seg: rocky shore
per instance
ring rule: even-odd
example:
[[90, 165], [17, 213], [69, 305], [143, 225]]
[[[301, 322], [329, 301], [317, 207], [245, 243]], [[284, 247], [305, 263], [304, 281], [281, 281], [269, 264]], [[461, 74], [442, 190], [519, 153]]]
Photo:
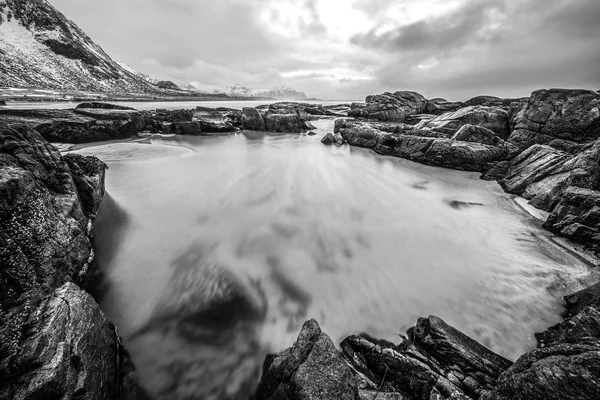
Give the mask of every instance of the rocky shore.
[[[311, 119], [345, 116], [345, 108], [295, 103], [281, 103], [241, 110], [199, 107], [192, 110], [165, 110], [143, 111], [101, 103], [84, 103], [71, 110], [0, 110], [0, 282], [0, 399], [144, 399], [115, 326], [104, 315], [95, 300], [83, 289], [93, 255], [89, 232], [104, 194], [105, 164], [96, 158], [74, 154], [62, 155], [51, 143], [79, 143], [126, 138], [144, 133], [203, 135], [228, 134], [242, 129], [281, 132], [301, 132], [313, 129]], [[357, 146], [431, 165], [481, 172], [483, 179], [497, 180], [507, 192], [527, 198], [532, 206], [550, 213], [544, 228], [582, 244], [595, 253], [600, 252], [600, 95], [592, 90], [536, 90], [529, 99], [501, 99], [483, 96], [459, 103], [438, 99], [428, 100], [414, 92], [400, 92], [369, 96], [364, 104], [352, 104], [346, 118], [336, 120], [335, 131], [323, 139], [328, 144]], [[398, 345], [365, 336], [350, 336], [342, 342], [340, 351], [314, 320], [306, 322], [295, 344], [283, 353], [268, 357], [254, 399], [529, 399], [600, 398], [600, 284], [566, 297], [567, 319], [537, 336], [539, 346], [513, 363], [494, 353], [436, 317], [421, 318]]]

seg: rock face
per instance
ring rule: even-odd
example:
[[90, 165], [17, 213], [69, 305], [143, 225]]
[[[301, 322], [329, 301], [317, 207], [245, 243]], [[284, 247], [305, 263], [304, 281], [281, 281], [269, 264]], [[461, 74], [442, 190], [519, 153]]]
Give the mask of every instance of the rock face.
[[600, 138], [600, 96], [597, 92], [586, 90], [558, 89], [534, 91], [528, 102], [514, 118], [514, 128], [508, 140], [523, 150], [535, 144], [546, 144], [551, 146], [560, 145], [562, 140], [573, 144], [589, 142]]
[[309, 122], [310, 117], [306, 112], [303, 106], [286, 105], [286, 103], [278, 103], [270, 106], [266, 109], [260, 111], [256, 108], [246, 107], [242, 109], [242, 123], [243, 129], [272, 132], [283, 132], [298, 133], [316, 128]]
[[393, 93], [388, 92], [378, 95], [368, 96], [365, 101], [366, 105], [353, 104], [347, 116], [354, 117], [359, 117], [379, 120], [382, 121], [389, 121], [404, 122], [406, 117], [415, 114], [420, 114], [426, 111], [428, 102], [421, 94], [415, 92], [405, 91], [400, 91]]
[[75, 285], [83, 281], [93, 254], [88, 232], [103, 195], [105, 165], [94, 157], [70, 156], [64, 157], [38, 133], [25, 125], [0, 125], [0, 275], [2, 293], [0, 300], [0, 381], [0, 399], [64, 398], [101, 399], [113, 399], [120, 395], [124, 352], [114, 326], [106, 319], [93, 299]]
[[305, 323], [295, 344], [291, 348], [274, 358], [266, 370], [256, 391], [254, 400], [277, 400], [282, 399], [297, 400], [319, 400], [323, 399], [358, 400], [359, 396], [357, 384], [350, 367], [346, 364], [329, 337], [322, 332], [316, 321], [312, 320]]
[[492, 131], [499, 138], [504, 139], [509, 136], [509, 128], [508, 113], [504, 109], [496, 107], [470, 106], [458, 110], [453, 112], [443, 114], [432, 119], [423, 121], [415, 126], [415, 129], [432, 131], [438, 133], [440, 137], [451, 137], [458, 132], [461, 127], [468, 124], [474, 126], [485, 128]]

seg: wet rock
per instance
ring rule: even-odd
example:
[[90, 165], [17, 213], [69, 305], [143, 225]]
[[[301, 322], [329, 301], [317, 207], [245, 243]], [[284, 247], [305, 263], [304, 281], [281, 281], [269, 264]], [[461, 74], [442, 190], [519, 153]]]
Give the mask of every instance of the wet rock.
[[570, 186], [566, 188], [562, 193], [559, 201], [544, 225], [545, 228], [555, 233], [583, 244], [600, 255], [600, 191]]
[[108, 103], [98, 102], [87, 102], [83, 103], [80, 103], [74, 108], [79, 109], [95, 109], [116, 110], [134, 110], [133, 108], [129, 107], [112, 104]]
[[341, 146], [344, 144], [344, 140], [341, 135], [337, 134], [329, 133], [327, 133], [321, 140], [322, 143], [326, 145], [332, 145]]
[[19, 352], [12, 357], [11, 373], [6, 375], [0, 384], [0, 398], [9, 399], [60, 398], [60, 399], [87, 398], [112, 400], [119, 397], [120, 391], [119, 370], [120, 340], [113, 325], [108, 321], [90, 295], [80, 290], [75, 284], [66, 283], [34, 309], [25, 324], [26, 332], [21, 342]]
[[577, 315], [581, 312], [588, 307], [593, 307], [600, 311], [600, 283], [591, 286], [573, 294], [565, 296], [564, 299], [565, 299], [567, 308], [572, 315]]
[[316, 321], [311, 320], [305, 323], [297, 340], [292, 347], [288, 349], [275, 358], [264, 374], [255, 394], [255, 400], [273, 400], [280, 399], [299, 400], [326, 399], [359, 400], [359, 391], [354, 377], [351, 370], [336, 349], [330, 338], [322, 332]]
[[194, 112], [193, 119], [200, 123], [201, 130], [204, 134], [213, 133], [218, 133], [233, 132], [242, 128], [242, 115], [241, 111], [227, 108], [212, 108], [202, 107], [198, 106]]
[[463, 125], [472, 125], [485, 128], [490, 130], [497, 136], [503, 139], [509, 136], [508, 114], [506, 110], [496, 107], [471, 106], [462, 108], [454, 112], [443, 114], [427, 121], [423, 121], [415, 126], [416, 130], [432, 131], [438, 133], [437, 137], [444, 137], [449, 138], [456, 134]]
[[316, 132], [312, 131], [311, 131], [306, 135], [311, 136], [316, 136], [317, 134]]
[[[488, 349], [435, 316], [431, 316], [427, 318], [420, 318], [413, 330], [413, 335], [415, 343], [438, 361], [442, 367], [448, 370], [458, 367], [461, 373], [468, 376], [476, 381], [475, 388], [492, 389], [501, 373], [511, 366], [511, 362]], [[467, 394], [473, 395], [473, 388], [467, 388]]]
[[151, 117], [164, 122], [188, 122], [192, 121], [194, 114], [194, 110], [184, 110], [182, 109], [178, 110], [174, 110], [158, 109], [151, 113]]
[[0, 300], [0, 377], [0, 399], [27, 398], [87, 398], [110, 399], [119, 397], [121, 380], [121, 349], [120, 340], [113, 326], [106, 319], [93, 299], [71, 282], [82, 282], [87, 272], [92, 255], [89, 230], [104, 191], [104, 164], [95, 158], [72, 155], [65, 158], [38, 133], [25, 125], [1, 125], [0, 130], [0, 266], [0, 280], [3, 284]]
[[600, 94], [590, 90], [558, 89], [534, 91], [528, 102], [514, 118], [514, 128], [508, 140], [523, 150], [535, 144], [548, 144], [557, 139], [578, 143], [582, 143], [598, 139], [600, 135]]
[[348, 120], [336, 122], [336, 128], [340, 133], [343, 139], [347, 141], [350, 145], [373, 149], [379, 154], [388, 155], [404, 158], [426, 164], [470, 171], [483, 171], [488, 163], [510, 159], [513, 153], [511, 148], [507, 145], [493, 146], [442, 138], [422, 137], [414, 133], [406, 134], [392, 134], [381, 131], [368, 124]]
[[399, 91], [394, 93], [387, 92], [379, 95], [372, 95], [367, 97], [364, 106], [359, 103], [352, 104], [351, 109], [347, 114], [351, 117], [356, 117], [374, 119], [382, 121], [392, 121], [403, 122], [407, 116], [426, 112], [428, 101], [419, 93], [407, 91]]
[[451, 139], [455, 140], [478, 143], [488, 145], [496, 145], [501, 143], [501, 139], [492, 131], [484, 127], [467, 124], [461, 127]]
[[262, 116], [256, 108], [248, 107], [244, 107], [242, 110], [242, 123], [243, 129], [261, 131], [265, 131], [265, 122]]
[[[596, 308], [599, 304], [600, 296], [600, 289], [596, 289], [581, 292], [579, 296], [585, 300], [578, 303], [573, 303], [572, 311], [577, 311], [575, 316], [567, 319], [561, 323], [551, 327], [541, 333], [535, 335], [540, 347], [547, 347], [562, 343], [581, 343], [585, 341], [598, 341], [600, 338], [600, 311]], [[565, 298], [573, 300], [576, 295], [572, 295]], [[580, 308], [585, 303], [593, 305]]]

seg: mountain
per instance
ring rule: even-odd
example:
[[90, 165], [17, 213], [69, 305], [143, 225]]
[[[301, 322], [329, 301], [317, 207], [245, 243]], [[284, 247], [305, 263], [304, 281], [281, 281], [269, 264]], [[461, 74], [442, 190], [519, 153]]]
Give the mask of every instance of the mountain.
[[0, 87], [27, 87], [70, 90], [83, 90], [104, 92], [165, 93], [150, 81], [125, 68], [114, 61], [76, 25], [45, 0], [0, 0]]
[[136, 76], [153, 85], [156, 85], [159, 81], [159, 80], [149, 75], [143, 73], [136, 70], [130, 66], [124, 63], [118, 62], [116, 62], [120, 67], [132, 74]]
[[240, 84], [237, 83], [232, 86], [226, 87], [224, 93], [230, 96], [243, 97], [271, 98], [279, 100], [304, 100], [308, 98], [305, 93], [297, 91], [291, 88], [283, 87], [277, 87], [270, 89], [251, 89]]

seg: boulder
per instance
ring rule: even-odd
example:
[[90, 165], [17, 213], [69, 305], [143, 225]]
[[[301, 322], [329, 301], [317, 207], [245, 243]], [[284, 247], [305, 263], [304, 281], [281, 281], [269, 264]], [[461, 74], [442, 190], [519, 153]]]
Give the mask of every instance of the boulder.
[[392, 121], [403, 122], [407, 116], [426, 112], [428, 102], [425, 97], [418, 93], [409, 91], [398, 91], [394, 93], [387, 92], [379, 95], [372, 95], [367, 97], [364, 106], [359, 103], [353, 103], [347, 116], [374, 119], [382, 121]]
[[254, 400], [277, 400], [281, 399], [294, 400], [323, 400], [327, 399], [346, 400], [359, 400], [359, 393], [356, 381], [352, 371], [340, 355], [331, 339], [322, 331], [316, 321], [310, 320], [304, 324], [297, 340], [293, 346], [274, 358], [264, 373], [255, 395]]
[[344, 143], [344, 139], [339, 134], [327, 133], [321, 140], [322, 143], [326, 145], [331, 145], [342, 146]]
[[577, 292], [570, 295], [564, 297], [566, 304], [567, 309], [571, 315], [576, 315], [580, 314], [583, 310], [589, 307], [593, 307], [598, 310], [600, 310], [600, 282], [595, 284]]
[[265, 131], [265, 122], [262, 116], [256, 108], [248, 107], [244, 107], [242, 110], [242, 125], [243, 129], [261, 131]]
[[499, 144], [502, 140], [492, 131], [488, 129], [481, 126], [477, 126], [466, 124], [461, 127], [454, 135], [451, 139], [462, 141], [477, 143], [488, 145], [495, 145]]
[[583, 143], [600, 139], [600, 94], [590, 90], [558, 89], [534, 91], [528, 102], [513, 118], [514, 128], [508, 140], [523, 150], [535, 144], [548, 144], [557, 139], [578, 143]]
[[506, 110], [497, 107], [471, 106], [462, 108], [454, 112], [446, 113], [429, 120], [424, 120], [415, 126], [415, 130], [432, 131], [438, 134], [438, 137], [444, 137], [449, 138], [456, 134], [461, 127], [467, 124], [482, 127], [491, 130], [497, 136], [503, 139], [509, 136], [508, 114]]

